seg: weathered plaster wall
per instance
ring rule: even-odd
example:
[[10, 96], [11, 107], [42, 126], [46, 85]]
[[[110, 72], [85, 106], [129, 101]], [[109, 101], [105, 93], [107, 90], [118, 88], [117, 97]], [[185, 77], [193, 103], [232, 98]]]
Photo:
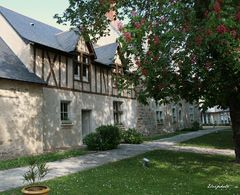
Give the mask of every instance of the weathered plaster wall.
[[[44, 135], [44, 149], [49, 150], [59, 148], [78, 146], [82, 144], [82, 110], [86, 110], [90, 111], [91, 115], [90, 126], [90, 131], [94, 131], [99, 125], [113, 124], [113, 101], [123, 101], [122, 108], [123, 113], [122, 118], [125, 127], [130, 128], [134, 128], [136, 123], [136, 100], [127, 99], [121, 98], [116, 98], [109, 96], [100, 95], [69, 91], [56, 89], [44, 88]], [[69, 101], [70, 103], [69, 111], [72, 124], [65, 125], [61, 124], [60, 115], [60, 101]]]
[[42, 135], [42, 89], [40, 86], [17, 82], [17, 81], [0, 80], [0, 146], [0, 159], [4, 159], [10, 157], [39, 153], [43, 152]]

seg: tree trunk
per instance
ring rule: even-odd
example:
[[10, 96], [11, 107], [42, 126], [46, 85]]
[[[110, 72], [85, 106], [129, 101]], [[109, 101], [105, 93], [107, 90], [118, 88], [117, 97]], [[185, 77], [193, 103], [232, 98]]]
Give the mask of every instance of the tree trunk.
[[233, 135], [233, 140], [235, 148], [235, 152], [236, 160], [237, 163], [240, 163], [240, 102], [236, 96], [235, 96], [231, 98], [230, 103], [230, 113], [232, 125]]

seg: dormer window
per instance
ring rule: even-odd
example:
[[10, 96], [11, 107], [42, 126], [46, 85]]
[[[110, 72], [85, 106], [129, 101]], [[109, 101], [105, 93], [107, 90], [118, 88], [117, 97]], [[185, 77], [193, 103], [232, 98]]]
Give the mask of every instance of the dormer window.
[[89, 63], [90, 65], [89, 61], [89, 57], [88, 57], [84, 55], [83, 54], [82, 66], [82, 70], [83, 74], [82, 75], [82, 80], [88, 82], [89, 80]]
[[87, 55], [79, 54], [75, 56], [73, 64], [74, 78], [76, 80], [87, 82], [89, 82], [89, 72], [90, 60], [88, 56]]

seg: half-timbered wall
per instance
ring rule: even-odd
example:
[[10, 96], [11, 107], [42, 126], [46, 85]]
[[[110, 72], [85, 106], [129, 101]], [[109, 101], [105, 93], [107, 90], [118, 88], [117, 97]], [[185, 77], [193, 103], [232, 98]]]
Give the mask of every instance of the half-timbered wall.
[[[43, 88], [43, 113], [44, 117], [43, 122], [43, 134], [44, 150], [51, 150], [56, 148], [71, 147], [81, 145], [84, 134], [83, 126], [84, 124], [82, 113], [87, 112], [89, 113], [89, 133], [95, 130], [98, 126], [106, 124], [114, 124], [113, 103], [115, 101], [121, 102], [122, 108], [122, 123], [127, 128], [132, 128], [136, 127], [136, 102], [133, 91], [129, 93], [122, 92], [122, 96], [119, 97], [117, 88], [113, 86], [113, 68], [102, 64], [95, 63], [92, 52], [82, 39], [79, 40], [75, 54], [68, 54], [38, 45], [32, 46], [33, 59], [31, 68], [34, 73], [47, 82], [47, 86]], [[74, 64], [78, 56], [81, 60], [85, 56], [89, 56], [89, 70], [88, 80], [83, 80], [83, 76], [76, 77], [74, 74]], [[69, 123], [65, 125], [61, 119], [61, 101], [69, 102]], [[83, 72], [83, 70], [81, 66], [78, 71]]]
[[[114, 86], [113, 77], [113, 68], [109, 66], [104, 65], [95, 63], [92, 52], [89, 49], [84, 41], [81, 38], [77, 46], [77, 53], [82, 56], [89, 56], [89, 79], [90, 80], [86, 81], [82, 79], [76, 79], [73, 71], [74, 55], [66, 54], [62, 52], [37, 45], [32, 46], [33, 59], [32, 64], [31, 71], [48, 83], [48, 87], [70, 90], [94, 94], [112, 96], [118, 96], [119, 94], [118, 89]], [[128, 91], [124, 91], [121, 93], [121, 97], [134, 99], [135, 95], [133, 90]], [[116, 62], [120, 63], [119, 58]], [[81, 67], [80, 69], [81, 73], [83, 70]]]

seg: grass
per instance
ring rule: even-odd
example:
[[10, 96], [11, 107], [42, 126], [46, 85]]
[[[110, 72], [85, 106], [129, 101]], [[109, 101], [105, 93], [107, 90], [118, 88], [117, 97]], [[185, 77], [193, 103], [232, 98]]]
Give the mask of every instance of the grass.
[[79, 149], [74, 149], [70, 150], [62, 151], [47, 153], [39, 155], [29, 157], [20, 157], [15, 159], [0, 161], [0, 170], [10, 169], [11, 168], [15, 168], [19, 167], [26, 166], [29, 164], [29, 160], [32, 158], [36, 159], [39, 162], [50, 162], [68, 158], [82, 155], [86, 154], [90, 152], [83, 148]]
[[[180, 194], [214, 194], [235, 195], [239, 194], [240, 186], [240, 165], [229, 162], [234, 159], [231, 157], [179, 152], [157, 150], [140, 155], [136, 157], [108, 164], [103, 166], [45, 182], [51, 189], [50, 195], [60, 195], [64, 194], [71, 195], [89, 195], [94, 194], [99, 195], [112, 194], [116, 195], [129, 194], [135, 194], [139, 195], [146, 194], [166, 194], [171, 195]], [[141, 162], [144, 157], [150, 159], [151, 163], [149, 168], [144, 168]], [[16, 195], [21, 194], [19, 189], [14, 189], [14, 190], [3, 192], [4, 195]]]
[[188, 132], [192, 132], [192, 130], [189, 130], [185, 129], [187, 130], [182, 130], [170, 133], [165, 133], [149, 136], [144, 136], [143, 139], [145, 141], [152, 141], [156, 140], [170, 137], [175, 136], [181, 134], [187, 133]]
[[217, 131], [217, 132], [206, 135], [196, 138], [180, 143], [179, 145], [186, 146], [190, 146], [203, 147], [219, 149], [234, 149], [234, 147], [232, 137], [233, 135], [232, 130], [226, 130], [222, 131]]

